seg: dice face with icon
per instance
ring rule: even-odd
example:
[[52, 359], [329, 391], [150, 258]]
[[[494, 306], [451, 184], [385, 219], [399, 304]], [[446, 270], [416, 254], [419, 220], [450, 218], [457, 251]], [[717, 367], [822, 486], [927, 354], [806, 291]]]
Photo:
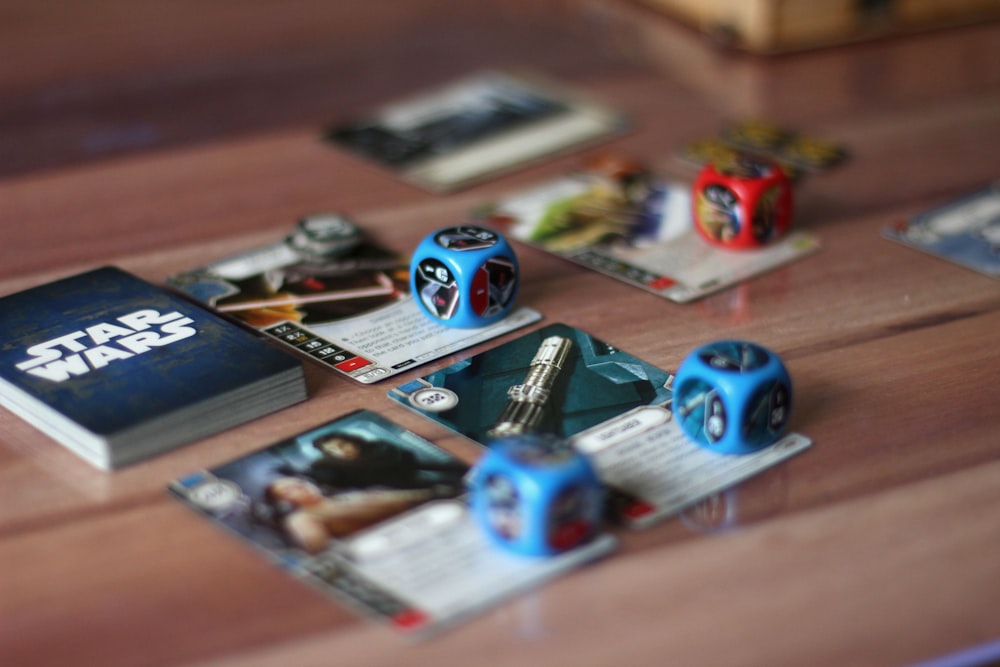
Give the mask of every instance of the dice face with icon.
[[784, 434], [790, 414], [793, 385], [787, 370], [778, 355], [764, 347], [750, 342], [725, 340], [707, 344], [693, 350], [679, 366], [673, 382], [673, 409], [675, 417], [685, 434], [697, 444], [719, 453], [732, 454], [750, 453], [770, 445]]
[[485, 228], [471, 225], [465, 225], [438, 230], [423, 239], [412, 256], [410, 271], [411, 289], [421, 310], [432, 319], [447, 326], [466, 328], [485, 326], [504, 317], [513, 306], [519, 286], [519, 269], [516, 256], [511, 246], [501, 234]]
[[555, 446], [527, 435], [492, 442], [488, 451], [477, 464], [472, 475], [472, 508], [476, 521], [492, 542], [505, 549], [527, 556], [549, 556], [564, 552], [588, 542], [598, 532], [603, 510], [603, 487], [588, 459], [568, 446]]
[[699, 234], [713, 245], [733, 249], [756, 249], [785, 235], [790, 227], [792, 214], [792, 185], [784, 171], [774, 162], [735, 152], [729, 159], [708, 163], [701, 170], [692, 187], [692, 201], [694, 226]]

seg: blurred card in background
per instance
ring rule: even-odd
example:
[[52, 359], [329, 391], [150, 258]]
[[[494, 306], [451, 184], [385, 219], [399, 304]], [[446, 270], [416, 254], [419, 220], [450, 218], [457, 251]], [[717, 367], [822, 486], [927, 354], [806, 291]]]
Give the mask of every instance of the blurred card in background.
[[624, 130], [627, 123], [621, 114], [568, 92], [547, 81], [497, 72], [483, 72], [375, 110], [368, 118], [329, 128], [323, 134], [327, 141], [388, 167], [406, 180], [432, 191], [443, 192], [456, 189], [565, 149], [589, 143]]
[[690, 185], [665, 179], [631, 161], [610, 158], [582, 170], [503, 197], [474, 211], [484, 225], [501, 230], [510, 238], [529, 243], [561, 257], [677, 303], [687, 303], [732, 286], [813, 253], [821, 247], [816, 238], [798, 231], [758, 249], [735, 251], [717, 248], [701, 239], [692, 224]]
[[887, 226], [883, 232], [885, 237], [926, 253], [937, 256], [996, 279], [1000, 279], [1000, 180], [986, 187], [905, 220]]

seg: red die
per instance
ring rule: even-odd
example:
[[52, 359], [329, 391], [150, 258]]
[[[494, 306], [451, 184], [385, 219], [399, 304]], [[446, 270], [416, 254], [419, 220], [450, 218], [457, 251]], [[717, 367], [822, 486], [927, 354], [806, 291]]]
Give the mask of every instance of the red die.
[[700, 235], [714, 245], [736, 249], [750, 249], [759, 247], [784, 235], [790, 226], [792, 210], [792, 190], [790, 181], [782, 169], [773, 162], [747, 155], [739, 155], [733, 159], [705, 165], [694, 182], [692, 200], [694, 225]]

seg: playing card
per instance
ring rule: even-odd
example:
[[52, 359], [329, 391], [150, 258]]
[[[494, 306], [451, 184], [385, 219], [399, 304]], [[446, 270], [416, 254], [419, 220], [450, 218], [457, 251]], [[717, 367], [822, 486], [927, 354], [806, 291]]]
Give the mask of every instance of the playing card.
[[534, 322], [541, 314], [527, 308], [516, 308], [504, 318], [485, 327], [464, 329], [444, 326], [423, 315], [410, 294], [408, 258], [388, 250], [343, 216], [324, 214], [305, 218], [286, 239], [168, 278], [168, 283], [319, 363], [361, 383], [372, 383]]
[[807, 173], [822, 172], [835, 166], [848, 157], [848, 150], [842, 143], [811, 134], [797, 131], [777, 124], [754, 120], [744, 120], [727, 125], [717, 134], [696, 138], [684, 143], [675, 154], [681, 161], [699, 167], [709, 161], [724, 161], [736, 152], [744, 152], [772, 159], [782, 166], [791, 178], [796, 179]]
[[672, 410], [672, 374], [566, 324], [553, 324], [391, 390], [389, 396], [411, 409], [487, 447], [492, 440], [522, 433], [540, 433], [563, 438], [589, 457], [609, 489], [611, 509], [619, 520], [640, 529], [670, 516], [708, 496], [748, 478], [811, 446], [809, 438], [791, 433], [775, 444], [748, 455], [724, 455], [704, 450], [686, 438], [677, 423]]
[[347, 122], [327, 129], [323, 136], [331, 143], [387, 167], [406, 180], [433, 191], [448, 191], [480, 181], [490, 176], [568, 148], [592, 142], [625, 130], [626, 120], [620, 113], [563, 89], [548, 80], [505, 72], [489, 71], [475, 74], [374, 110], [365, 119]]
[[905, 220], [886, 226], [882, 232], [886, 238], [973, 270], [995, 279], [1000, 278], [1000, 182], [997, 182]]
[[693, 228], [690, 186], [663, 178], [643, 169], [612, 174], [597, 169], [570, 174], [506, 196], [480, 207], [474, 213], [482, 223], [502, 230], [508, 237], [529, 243], [561, 257], [677, 303], [688, 303], [802, 258], [820, 249], [819, 242], [810, 235], [799, 231], [757, 249], [732, 250], [716, 247], [703, 240]]
[[545, 558], [519, 556], [496, 548], [474, 520], [464, 497], [467, 465], [447, 452], [376, 413], [362, 409], [211, 469], [198, 471], [174, 482], [169, 489], [194, 509], [260, 551], [282, 569], [362, 613], [412, 637], [426, 637], [615, 549], [616, 540], [607, 533], [557, 556]]

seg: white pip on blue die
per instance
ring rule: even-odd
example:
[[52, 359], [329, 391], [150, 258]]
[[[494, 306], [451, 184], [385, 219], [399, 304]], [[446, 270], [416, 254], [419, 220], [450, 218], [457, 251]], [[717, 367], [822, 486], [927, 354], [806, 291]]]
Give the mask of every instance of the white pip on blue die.
[[776, 353], [755, 343], [735, 340], [721, 340], [694, 349], [679, 366], [673, 382], [673, 410], [680, 427], [692, 441], [713, 451], [726, 454], [741, 454], [756, 451], [770, 445], [783, 435], [789, 419], [792, 399], [792, 382], [785, 365]]
[[410, 268], [411, 290], [420, 309], [430, 318], [444, 325], [460, 328], [472, 328], [488, 325], [504, 317], [513, 306], [519, 286], [519, 265], [513, 249], [504, 237], [495, 231], [472, 225], [464, 225], [437, 230], [423, 239], [412, 256]]
[[488, 451], [475, 466], [472, 475], [471, 501], [474, 518], [493, 543], [508, 550], [527, 556], [549, 556], [564, 552], [586, 543], [598, 533], [603, 515], [604, 488], [588, 458], [566, 445], [553, 446], [551, 442], [531, 436], [518, 436], [492, 442]]

